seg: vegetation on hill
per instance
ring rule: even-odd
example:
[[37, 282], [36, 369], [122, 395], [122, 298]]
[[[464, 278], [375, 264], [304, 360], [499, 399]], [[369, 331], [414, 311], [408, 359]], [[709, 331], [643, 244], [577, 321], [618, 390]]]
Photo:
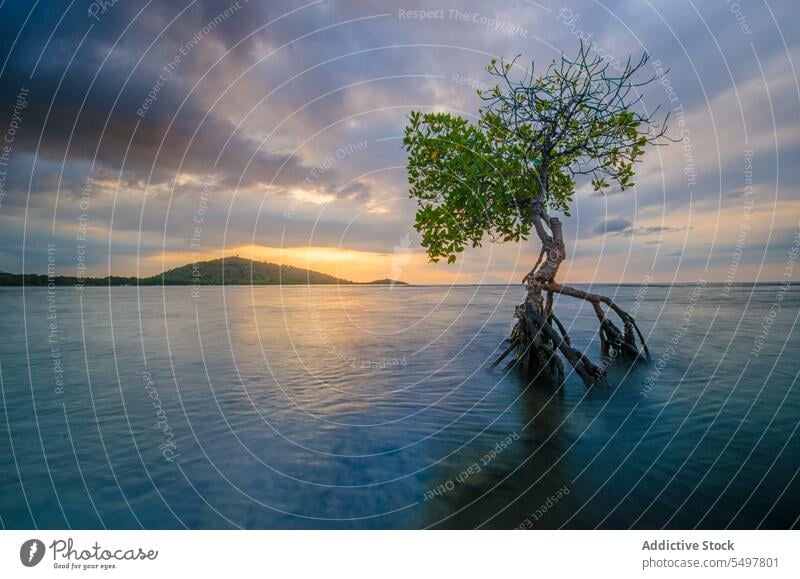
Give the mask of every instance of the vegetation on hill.
[[333, 284], [352, 284], [353, 282], [315, 271], [272, 263], [254, 261], [236, 256], [228, 258], [208, 261], [185, 265], [142, 280], [145, 285], [247, 285], [254, 284], [260, 285]]
[[356, 285], [389, 284], [409, 285], [404, 282], [385, 279], [361, 284], [316, 271], [272, 263], [254, 261], [236, 256], [227, 258], [200, 262], [181, 266], [150, 277], [142, 278], [113, 276], [101, 278], [87, 278], [79, 279], [74, 276], [60, 276], [50, 277], [38, 274], [15, 274], [0, 272], [0, 286], [47, 286], [51, 283], [56, 286], [67, 286], [84, 285], [88, 286], [161, 285]]
[[45, 287], [51, 283], [56, 286], [73, 286], [81, 283], [87, 286], [115, 286], [132, 285], [137, 283], [137, 277], [129, 277], [113, 276], [101, 278], [84, 278], [80, 280], [75, 276], [55, 276], [51, 278], [43, 274], [16, 274], [0, 271], [0, 287], [7, 286]]

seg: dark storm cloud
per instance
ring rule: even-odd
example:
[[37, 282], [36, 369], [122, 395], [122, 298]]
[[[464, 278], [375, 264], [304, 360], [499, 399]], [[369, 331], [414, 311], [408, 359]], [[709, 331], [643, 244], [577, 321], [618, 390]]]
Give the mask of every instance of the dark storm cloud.
[[[58, 34], [50, 44], [31, 79], [43, 33], [51, 23], [45, 18], [26, 28], [3, 76], [2, 110], [9, 110], [15, 86], [28, 86], [32, 96], [25, 114], [25, 129], [14, 144], [18, 154], [36, 151], [42, 161], [70, 164], [88, 161], [95, 166], [122, 171], [122, 177], [135, 184], [163, 183], [179, 172], [222, 174], [226, 185], [249, 186], [266, 182], [281, 186], [298, 183], [308, 170], [297, 157], [269, 152], [228, 119], [210, 115], [197, 95], [202, 88], [189, 92], [204, 70], [197, 66], [213, 45], [220, 54], [244, 34], [241, 27], [252, 27], [252, 20], [239, 13], [249, 7], [243, 3], [215, 2], [194, 3], [183, 19], [170, 24], [172, 13], [167, 7], [149, 8], [125, 36], [118, 36], [138, 11], [139, 4], [126, 2], [113, 5], [98, 24], [81, 11], [72, 10], [58, 30], [72, 41], [64, 44]], [[197, 34], [232, 6], [243, 6], [198, 40]], [[334, 169], [319, 178], [318, 186], [336, 187], [338, 174]], [[169, 33], [149, 48], [163, 25]], [[93, 26], [79, 49], [77, 41], [89, 28]], [[233, 54], [232, 65], [244, 66]], [[53, 53], [60, 47], [61, 58]]]
[[612, 218], [599, 223], [593, 228], [592, 232], [596, 235], [612, 235], [628, 237], [631, 236], [644, 236], [684, 231], [686, 227], [669, 226], [661, 225], [635, 226], [630, 220], [623, 218]]
[[340, 194], [347, 197], [351, 197], [362, 200], [368, 198], [370, 193], [370, 188], [364, 183], [359, 181], [350, 184], [344, 187], [340, 190]]
[[623, 218], [614, 218], [602, 222], [595, 226], [593, 232], [600, 235], [610, 233], [621, 232], [632, 227], [632, 223], [630, 220]]

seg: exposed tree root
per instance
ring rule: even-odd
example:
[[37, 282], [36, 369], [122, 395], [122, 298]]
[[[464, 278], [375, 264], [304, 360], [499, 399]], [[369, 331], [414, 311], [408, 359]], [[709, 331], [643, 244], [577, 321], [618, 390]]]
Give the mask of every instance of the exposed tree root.
[[[582, 352], [573, 347], [566, 329], [553, 312], [553, 294], [559, 294], [591, 302], [600, 325], [601, 350], [603, 354], [635, 360], [642, 359], [649, 360], [650, 356], [642, 334], [633, 318], [608, 297], [584, 291], [554, 282], [558, 269], [566, 254], [561, 224], [557, 218], [548, 218], [540, 207], [534, 221], [537, 233], [542, 241], [542, 252], [534, 268], [523, 280], [527, 287], [526, 300], [516, 308], [515, 316], [517, 320], [509, 339], [510, 344], [492, 365], [497, 365], [513, 351], [514, 356], [509, 365], [518, 367], [528, 374], [559, 386], [564, 380], [564, 366], [559, 353], [566, 359], [587, 386], [605, 382], [606, 370], [595, 364]], [[622, 330], [608, 317], [608, 311], [613, 311], [622, 323]], [[542, 218], [546, 219], [550, 232], [545, 229]]]
[[[557, 293], [584, 300], [592, 304], [600, 323], [601, 347], [604, 354], [613, 352], [617, 355], [626, 354], [628, 357], [650, 359], [650, 354], [643, 335], [633, 317], [606, 296], [595, 294], [553, 282], [544, 285], [544, 289], [551, 293]], [[624, 330], [622, 331], [609, 319], [600, 304], [604, 304], [618, 316], [622, 322]], [[637, 341], [637, 336], [642, 348], [640, 351]]]

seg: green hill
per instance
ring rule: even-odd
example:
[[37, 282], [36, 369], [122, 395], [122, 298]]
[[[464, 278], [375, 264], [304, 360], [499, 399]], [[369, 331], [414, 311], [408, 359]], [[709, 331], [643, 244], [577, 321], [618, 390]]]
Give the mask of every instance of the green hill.
[[[157, 285], [347, 285], [395, 284], [409, 285], [403, 282], [388, 280], [378, 280], [364, 284], [338, 278], [331, 275], [295, 267], [266, 262], [258, 262], [236, 256], [223, 259], [219, 259], [184, 265], [153, 276], [143, 278], [114, 276], [101, 278], [83, 278], [82, 284], [88, 286]], [[46, 286], [51, 282], [57, 286], [73, 286], [78, 284], [78, 279], [73, 276], [57, 276], [50, 279], [45, 275], [37, 274], [15, 274], [0, 272], [0, 286]]]
[[184, 265], [141, 280], [141, 285], [216, 285], [249, 285], [346, 284], [352, 284], [353, 282], [315, 271], [272, 263], [253, 261], [238, 256]]

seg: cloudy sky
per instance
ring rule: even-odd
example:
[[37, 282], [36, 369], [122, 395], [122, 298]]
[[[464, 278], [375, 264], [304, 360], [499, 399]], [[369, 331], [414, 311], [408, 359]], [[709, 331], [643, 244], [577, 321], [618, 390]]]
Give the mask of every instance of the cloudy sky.
[[636, 189], [599, 196], [581, 184], [573, 216], [565, 220], [570, 257], [561, 274], [569, 281], [782, 280], [791, 263], [789, 254], [800, 228], [799, 87], [794, 63], [800, 51], [793, 27], [800, 13], [795, 1], [542, 1], [363, 2], [354, 0], [248, 1], [0, 1], [0, 271], [46, 272], [49, 258], [58, 273], [72, 275], [83, 262], [91, 275], [147, 275], [195, 260], [234, 254], [316, 269], [359, 281], [391, 276], [418, 283], [517, 283], [539, 254], [536, 242], [471, 249], [455, 265], [428, 264], [412, 226], [415, 204], [409, 198], [400, 137], [410, 109], [445, 110], [473, 118], [480, 104], [475, 90], [491, 80], [483, 68], [492, 57], [524, 56], [544, 65], [563, 51], [574, 52], [581, 37], [612, 63], [647, 50], [655, 67], [669, 70], [660, 83], [646, 88], [645, 106], [671, 109], [670, 134], [681, 142], [650, 151], [640, 166]]

